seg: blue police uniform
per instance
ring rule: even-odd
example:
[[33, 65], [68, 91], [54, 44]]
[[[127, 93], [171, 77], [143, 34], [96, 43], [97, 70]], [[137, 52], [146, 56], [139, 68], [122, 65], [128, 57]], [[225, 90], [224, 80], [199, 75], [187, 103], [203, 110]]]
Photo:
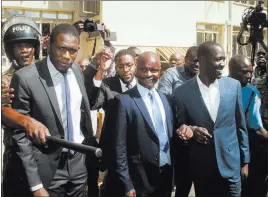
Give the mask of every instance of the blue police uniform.
[[263, 128], [263, 125], [261, 117], [261, 110], [260, 112], [261, 104], [261, 94], [257, 88], [249, 84], [248, 86], [242, 87], [242, 97], [243, 105], [245, 112], [246, 119], [248, 131], [250, 149], [251, 151], [251, 160], [249, 166], [249, 175], [246, 181], [243, 183], [241, 196], [266, 196], [267, 190], [267, 162], [266, 149], [263, 142], [261, 137], [257, 135], [256, 130]]
[[243, 106], [246, 114], [246, 120], [248, 128], [256, 130], [258, 129], [263, 128], [263, 126], [261, 117], [260, 113], [261, 101], [260, 99], [261, 97], [260, 93], [257, 88], [249, 84], [247, 86], [243, 87], [242, 88], [242, 96]]

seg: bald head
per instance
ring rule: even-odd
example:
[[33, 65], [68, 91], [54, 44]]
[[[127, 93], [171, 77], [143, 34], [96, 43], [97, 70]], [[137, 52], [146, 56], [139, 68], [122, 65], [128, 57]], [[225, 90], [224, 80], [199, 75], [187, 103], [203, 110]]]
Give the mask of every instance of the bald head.
[[177, 52], [175, 53], [174, 53], [170, 56], [169, 63], [170, 65], [175, 66], [182, 66], [183, 64], [184, 57], [181, 53]]
[[146, 52], [145, 52], [139, 55], [139, 57], [137, 59], [137, 64], [138, 64], [142, 62], [150, 63], [154, 63], [154, 61], [157, 65], [161, 65], [159, 56], [154, 52], [148, 51]]
[[238, 71], [242, 69], [243, 68], [249, 68], [247, 67], [251, 66], [250, 60], [246, 57], [242, 55], [236, 55], [232, 57], [229, 62], [229, 70], [230, 76], [234, 74]]
[[236, 55], [232, 57], [229, 62], [229, 73], [230, 77], [231, 77], [239, 81], [241, 81], [240, 82], [242, 86], [246, 86], [250, 80], [251, 79], [252, 69], [251, 63], [249, 59], [246, 57], [242, 55]]
[[145, 52], [139, 55], [137, 59], [137, 67], [136, 76], [138, 80], [138, 83], [146, 88], [151, 89], [152, 89], [157, 82], [160, 76], [161, 65], [159, 56], [154, 52], [147, 51], [149, 52]]

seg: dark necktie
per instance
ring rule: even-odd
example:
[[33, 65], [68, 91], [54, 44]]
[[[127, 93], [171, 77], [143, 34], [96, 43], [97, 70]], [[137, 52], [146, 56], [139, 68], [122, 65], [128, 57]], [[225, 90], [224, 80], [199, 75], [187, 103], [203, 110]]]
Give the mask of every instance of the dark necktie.
[[130, 84], [126, 84], [126, 87], [129, 89], [133, 88], [132, 87], [132, 85]]
[[68, 141], [74, 142], [73, 129], [72, 115], [71, 110], [71, 101], [70, 90], [69, 83], [67, 77], [67, 73], [63, 73], [65, 86], [65, 92], [66, 104], [66, 108], [67, 124], [67, 131]]

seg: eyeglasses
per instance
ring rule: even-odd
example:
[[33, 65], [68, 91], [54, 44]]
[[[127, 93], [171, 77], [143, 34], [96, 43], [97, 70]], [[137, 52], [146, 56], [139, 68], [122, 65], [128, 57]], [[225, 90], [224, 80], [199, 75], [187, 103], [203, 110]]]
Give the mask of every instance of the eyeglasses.
[[126, 66], [128, 71], [129, 70], [135, 65], [131, 63], [127, 63], [129, 64], [121, 64], [117, 65], [117, 67], [119, 70], [123, 70]]

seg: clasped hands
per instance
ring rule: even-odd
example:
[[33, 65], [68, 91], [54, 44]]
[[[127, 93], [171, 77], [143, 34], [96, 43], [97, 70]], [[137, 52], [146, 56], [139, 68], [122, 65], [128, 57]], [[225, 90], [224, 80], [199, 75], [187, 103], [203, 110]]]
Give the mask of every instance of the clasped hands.
[[181, 139], [186, 140], [190, 139], [191, 138], [195, 139], [198, 142], [202, 144], [208, 144], [209, 141], [212, 137], [206, 129], [202, 127], [192, 126], [182, 125], [178, 130], [177, 128], [176, 132]]

